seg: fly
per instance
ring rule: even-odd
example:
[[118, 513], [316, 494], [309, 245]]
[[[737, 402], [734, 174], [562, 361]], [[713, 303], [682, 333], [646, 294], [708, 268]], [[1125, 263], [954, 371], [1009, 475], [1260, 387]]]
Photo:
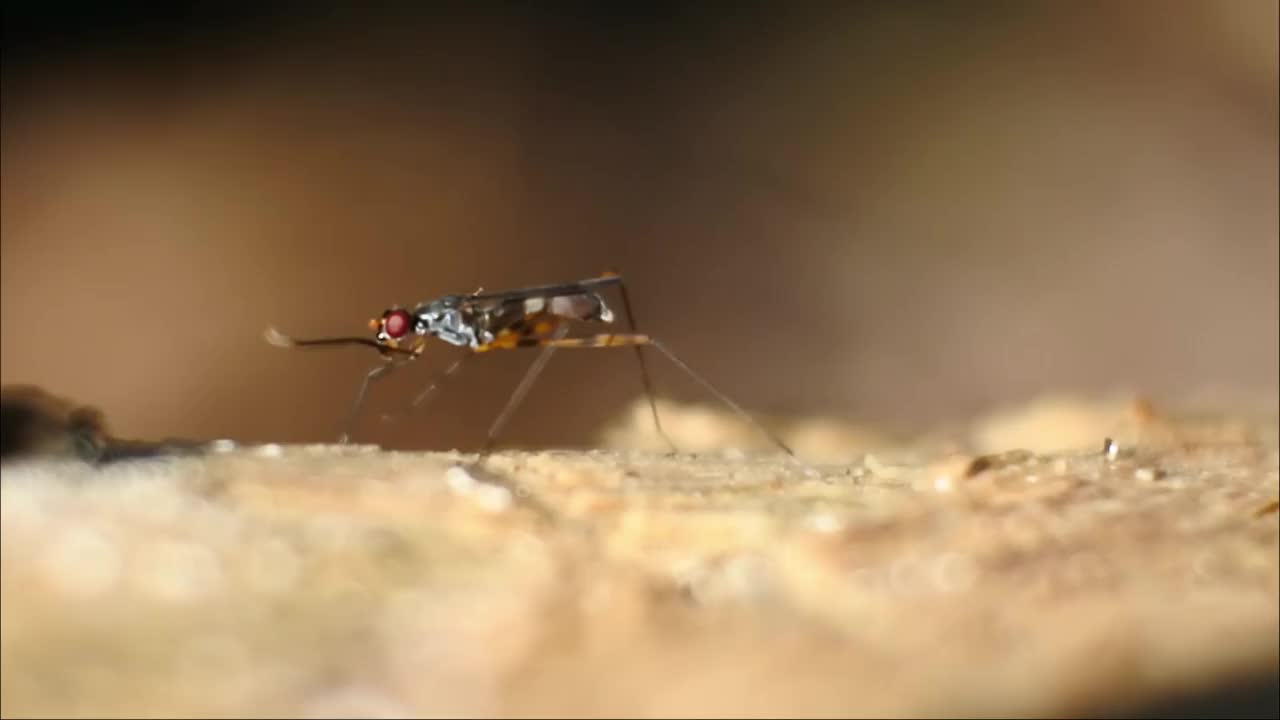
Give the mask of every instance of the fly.
[[[644, 349], [653, 347], [792, 458], [798, 460], [792, 449], [655, 337], [638, 331], [626, 287], [620, 274], [610, 272], [594, 278], [574, 282], [528, 287], [496, 292], [446, 295], [422, 303], [411, 309], [395, 305], [368, 322], [374, 337], [333, 337], [294, 339], [268, 327], [266, 337], [271, 344], [283, 347], [312, 347], [362, 345], [375, 349], [385, 361], [365, 375], [344, 424], [340, 442], [345, 442], [373, 381], [418, 358], [427, 349], [431, 338], [469, 350], [434, 378], [411, 404], [416, 408], [471, 357], [489, 351], [539, 348], [539, 353], [488, 430], [483, 453], [489, 453], [506, 424], [548, 362], [553, 352], [561, 348], [634, 348], [641, 377], [657, 431], [674, 452], [675, 446], [662, 428]], [[578, 322], [614, 323], [615, 315], [600, 293], [608, 288], [617, 288], [630, 331], [570, 336]]]

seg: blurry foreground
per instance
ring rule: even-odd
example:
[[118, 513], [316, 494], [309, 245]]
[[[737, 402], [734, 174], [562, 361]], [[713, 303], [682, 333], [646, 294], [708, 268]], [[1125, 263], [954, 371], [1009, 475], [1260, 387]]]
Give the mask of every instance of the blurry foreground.
[[[331, 442], [372, 355], [358, 350], [299, 355], [263, 343], [267, 324], [299, 336], [358, 333], [383, 309], [448, 293], [575, 280], [615, 267], [626, 274], [639, 322], [748, 408], [790, 415], [826, 414], [914, 430], [1059, 390], [1087, 393], [1132, 390], [1175, 401], [1197, 386], [1276, 389], [1280, 353], [1277, 3], [1269, 1], [734, 3], [649, 3], [620, 12], [607, 3], [330, 3], [102, 4], [92, 15], [19, 0], [5, 5], [0, 152], [0, 382], [53, 386], [104, 409], [126, 436], [173, 435], [279, 442]], [[473, 449], [532, 358], [519, 353], [491, 357], [459, 374], [413, 422], [377, 424], [379, 412], [399, 412], [454, 355], [443, 345], [375, 389], [356, 438], [402, 449]], [[630, 353], [558, 353], [508, 430], [511, 444], [582, 448], [639, 387]], [[707, 396], [664, 362], [653, 362], [663, 395], [699, 402]]]
[[[347, 717], [597, 715], [1057, 716], [1090, 712], [1212, 684], [1234, 675], [1277, 672], [1278, 516], [1267, 507], [1280, 488], [1275, 418], [1178, 413], [1176, 419], [1142, 402], [1080, 402], [1062, 399], [910, 441], [828, 421], [773, 423], [826, 476], [810, 480], [787, 462], [732, 450], [667, 458], [655, 452], [643, 406], [608, 434], [613, 450], [590, 453], [503, 453], [468, 471], [453, 465], [461, 456], [318, 446], [261, 446], [89, 467], [72, 458], [10, 461], [4, 468], [0, 513], [3, 553], [0, 664], [4, 716], [265, 716]], [[755, 437], [721, 415], [693, 407], [667, 407], [668, 428], [683, 449], [757, 448]], [[1101, 451], [1104, 435], [1119, 441], [1110, 457]]]

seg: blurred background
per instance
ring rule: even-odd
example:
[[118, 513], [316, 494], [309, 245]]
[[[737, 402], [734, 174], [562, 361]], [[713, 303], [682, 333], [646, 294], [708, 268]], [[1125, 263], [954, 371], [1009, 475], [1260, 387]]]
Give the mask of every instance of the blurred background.
[[[271, 348], [261, 337], [268, 323], [294, 335], [366, 334], [365, 322], [391, 304], [409, 305], [441, 294], [579, 279], [613, 267], [626, 273], [640, 323], [750, 409], [777, 414], [831, 414], [911, 431], [1052, 392], [1140, 391], [1161, 397], [1225, 386], [1274, 402], [1279, 361], [1277, 3], [1265, 0], [1153, 2], [683, 3], [316, 3], [103, 4], [5, 2], [2, 98], [2, 382], [35, 383], [103, 409], [117, 435], [332, 442], [361, 378], [377, 357], [361, 349], [307, 353]], [[354, 440], [396, 447], [475, 447], [533, 355], [495, 354], [468, 365], [419, 417], [380, 424], [459, 352], [444, 345], [376, 387]], [[559, 352], [505, 434], [505, 444], [586, 444], [641, 391], [630, 352]], [[663, 394], [704, 401], [704, 393], [655, 355], [653, 366]]]

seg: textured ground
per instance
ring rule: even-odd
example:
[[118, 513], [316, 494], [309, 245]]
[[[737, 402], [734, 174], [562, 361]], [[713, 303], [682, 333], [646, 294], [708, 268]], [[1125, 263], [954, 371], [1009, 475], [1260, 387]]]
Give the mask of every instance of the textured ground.
[[665, 406], [668, 431], [690, 455], [664, 456], [642, 405], [605, 433], [606, 452], [501, 452], [476, 465], [470, 455], [383, 452], [372, 447], [210, 446], [209, 453], [89, 464], [75, 458], [102, 442], [44, 443], [61, 458], [8, 456], [2, 475], [1, 711], [8, 716], [285, 716], [336, 717], [608, 715], [1062, 716], [1208, 685], [1235, 674], [1276, 673], [1280, 568], [1275, 500], [1280, 487], [1276, 416], [1176, 414], [1139, 402], [1058, 399], [919, 438], [896, 438], [831, 420], [770, 423], [822, 472], [818, 478], [773, 455], [748, 428], [703, 408]]

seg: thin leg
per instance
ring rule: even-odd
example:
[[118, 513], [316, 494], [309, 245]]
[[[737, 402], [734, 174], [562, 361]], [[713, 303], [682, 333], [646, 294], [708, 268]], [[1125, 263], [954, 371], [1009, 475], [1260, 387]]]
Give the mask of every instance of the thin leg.
[[411, 408], [418, 408], [428, 397], [432, 395], [437, 388], [441, 384], [460, 369], [463, 364], [468, 358], [472, 357], [473, 353], [468, 353], [461, 356], [453, 363], [436, 376], [419, 395], [415, 398], [411, 404]]
[[486, 442], [481, 454], [486, 455], [491, 451], [499, 434], [514, 411], [520, 405], [531, 388], [533, 383], [546, 366], [558, 343], [562, 341], [569, 328], [565, 325], [560, 327], [552, 337], [546, 340], [539, 341], [542, 351], [530, 367], [500, 413], [491, 425], [488, 431]]
[[760, 423], [708, 380], [695, 371], [664, 344], [649, 335], [637, 333], [618, 333], [614, 334], [603, 334], [581, 338], [551, 339], [539, 342], [543, 347], [588, 348], [636, 346], [650, 345], [662, 352], [665, 356], [739, 416], [751, 424], [780, 449], [805, 468], [811, 476], [817, 472], [798, 458], [792, 449]]
[[[472, 357], [474, 353], [468, 353], [461, 356], [450, 365], [436, 375], [419, 395], [410, 403], [408, 412], [413, 412], [419, 409], [427, 399], [431, 397], [436, 389], [461, 368], [463, 364], [468, 358]], [[395, 415], [385, 414], [382, 417], [383, 422], [388, 422], [394, 419]]]
[[346, 444], [349, 440], [350, 432], [362, 404], [367, 394], [370, 384], [375, 380], [383, 377], [392, 370], [412, 360], [416, 356], [412, 356], [407, 359], [398, 361], [389, 361], [385, 364], [376, 367], [369, 371], [361, 383], [355, 400], [343, 424], [343, 429], [339, 439], [339, 444]]
[[738, 415], [752, 424], [778, 447], [791, 457], [799, 460], [792, 449], [773, 433], [760, 424], [757, 420], [743, 409], [726, 394], [715, 386], [707, 379], [693, 370], [689, 365], [677, 356], [666, 345], [655, 339], [651, 338], [649, 344], [665, 354], [668, 358]]
[[[635, 345], [635, 353], [639, 364], [642, 382], [651, 410], [652, 417], [656, 431], [668, 445], [672, 453], [677, 452], [677, 447], [662, 427], [657, 407], [656, 395], [647, 366], [642, 345]], [[631, 331], [635, 334], [639, 333], [633, 310], [625, 284], [618, 278], [618, 285], [624, 308]]]

